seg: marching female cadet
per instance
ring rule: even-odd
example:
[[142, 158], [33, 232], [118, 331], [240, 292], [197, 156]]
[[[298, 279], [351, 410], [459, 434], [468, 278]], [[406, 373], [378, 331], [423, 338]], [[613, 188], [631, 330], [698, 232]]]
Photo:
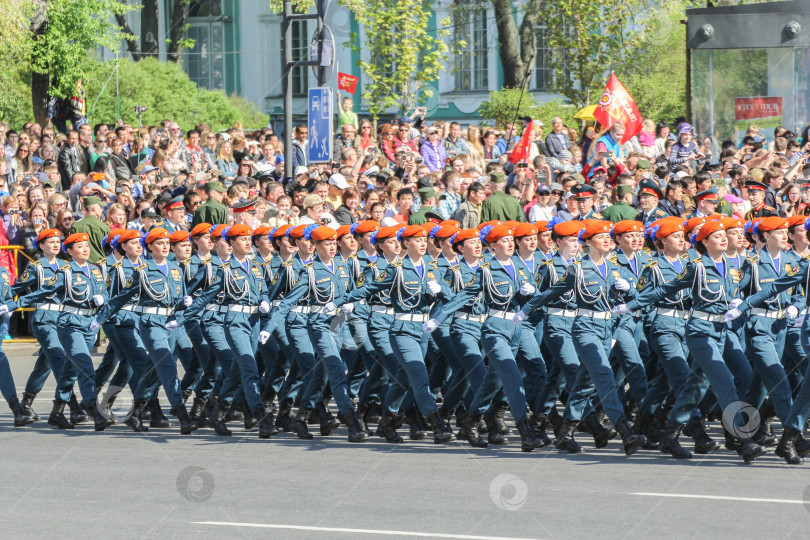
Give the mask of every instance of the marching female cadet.
[[534, 434], [530, 424], [522, 378], [515, 359], [520, 343], [520, 327], [510, 322], [519, 309], [520, 296], [525, 297], [535, 292], [535, 288], [524, 264], [518, 259], [513, 258], [515, 251], [514, 230], [505, 225], [483, 227], [480, 234], [490, 246], [493, 256], [479, 265], [474, 280], [449, 300], [436, 316], [424, 325], [425, 332], [431, 332], [442, 322], [480, 294], [484, 303], [489, 309], [482, 331], [481, 345], [489, 360], [487, 372], [472, 401], [469, 414], [464, 422], [470, 433], [469, 443], [476, 448], [488, 445], [478, 434], [477, 427], [482, 414], [490, 408], [501, 383], [521, 437], [522, 451], [529, 451], [544, 445], [543, 441]]
[[738, 286], [739, 274], [731, 266], [724, 254], [728, 244], [724, 224], [719, 219], [705, 222], [695, 237], [696, 248], [703, 256], [691, 261], [676, 278], [644, 293], [627, 304], [616, 306], [613, 311], [624, 313], [655, 303], [683, 289], [691, 288], [692, 311], [686, 326], [686, 343], [693, 359], [693, 366], [684, 390], [677, 398], [674, 406], [666, 421], [665, 432], [661, 439], [661, 448], [667, 448], [674, 457], [687, 458], [692, 455], [680, 446], [678, 439], [682, 426], [689, 420], [693, 412], [711, 385], [724, 413], [724, 427], [733, 434], [729, 439], [747, 463], [766, 453], [766, 449], [754, 443], [750, 438], [737, 436], [743, 423], [739, 408], [734, 406], [739, 400], [730, 371], [723, 359], [723, 351], [727, 329], [723, 313], [730, 307], [735, 307], [741, 302], [733, 298]]
[[394, 312], [394, 323], [390, 330], [392, 348], [403, 370], [395, 373], [389, 390], [390, 398], [388, 411], [398, 413], [409, 383], [419, 410], [433, 426], [435, 443], [446, 443], [453, 439], [454, 435], [450, 427], [440, 417], [435, 400], [430, 391], [425, 360], [429, 336], [423, 332], [421, 324], [428, 321], [430, 307], [435, 297], [443, 293], [442, 285], [438, 281], [436, 262], [427, 262], [425, 258], [428, 242], [428, 234], [422, 226], [412, 225], [400, 230], [397, 235], [407, 253], [400, 259], [391, 263], [375, 281], [366, 281], [363, 286], [332, 302], [338, 307], [389, 290]]
[[[31, 423], [35, 420], [25, 413], [17, 395], [16, 388], [8, 359], [0, 346], [0, 392], [7, 402], [11, 411], [14, 415], [14, 423], [15, 427], [21, 427]], [[0, 301], [9, 301], [13, 300], [10, 277], [5, 268], [0, 268]], [[72, 391], [72, 380], [70, 389]], [[9, 312], [6, 308], [5, 312]]]
[[[344, 297], [353, 286], [353, 282], [345, 266], [335, 258], [337, 251], [336, 230], [320, 225], [308, 235], [314, 243], [317, 257], [305, 265], [298, 283], [274, 311], [270, 323], [262, 332], [260, 341], [265, 342], [270, 336], [269, 328], [280, 323], [298, 300], [305, 297], [309, 298], [310, 312], [307, 321], [307, 330], [317, 352], [319, 360], [300, 395], [300, 407], [296, 420], [299, 425], [299, 437], [302, 430], [306, 430], [306, 423], [317, 402], [323, 404], [323, 391], [328, 380], [339, 411], [339, 419], [348, 426], [348, 442], [363, 442], [367, 435], [357, 418], [353, 403], [349, 397], [346, 376], [346, 367], [341, 358], [338, 338], [339, 328], [335, 328], [336, 301]], [[342, 313], [350, 313], [353, 305], [344, 303]]]
[[[176, 336], [176, 352], [184, 370], [184, 375], [181, 381], [181, 386], [184, 402], [186, 402], [198, 384], [204, 370], [204, 362], [207, 357], [201, 357], [196, 354], [194, 347], [184, 327]], [[170, 259], [178, 265], [184, 274], [186, 264], [190, 263], [192, 255], [192, 246], [188, 230], [181, 228], [171, 233], [169, 237], [171, 249]]]
[[127, 305], [138, 319], [138, 328], [151, 363], [158, 376], [159, 383], [152, 383], [147, 376], [140, 379], [133, 394], [134, 405], [130, 418], [132, 427], [137, 431], [143, 431], [143, 426], [139, 425], [140, 416], [149, 401], [154, 399], [160, 385], [163, 386], [171, 406], [171, 412], [179, 418], [181, 434], [189, 434], [199, 427], [190, 417], [184, 403], [174, 355], [177, 325], [171, 326], [168, 322], [177, 305], [182, 305], [185, 294], [185, 284], [179, 267], [168, 259], [170, 252], [169, 232], [159, 227], [151, 229], [142, 242], [153, 256], [134, 268], [133, 272], [117, 295], [107, 303], [90, 325], [90, 329], [96, 329]]
[[[648, 320], [651, 347], [658, 357], [660, 370], [650, 383], [647, 394], [639, 404], [636, 428], [650, 440], [660, 441], [660, 429], [654, 426], [654, 412], [666, 401], [668, 394], [677, 397], [684, 391], [690, 371], [687, 359], [689, 352], [685, 342], [686, 324], [691, 307], [691, 298], [681, 290], [652, 304], [651, 316]], [[682, 221], [677, 215], [655, 221], [648, 232], [660, 254], [653, 257], [647, 264], [638, 280], [637, 287], [642, 293], [671, 281], [682, 273], [689, 260], [685, 253], [685, 238]], [[695, 440], [695, 453], [705, 454], [717, 449], [718, 444], [706, 434], [699, 411], [695, 409], [684, 431]], [[660, 448], [663, 452], [672, 453], [673, 449], [667, 447], [668, 441], [663, 441]]]
[[[534, 413], [534, 405], [541, 390], [545, 385], [547, 378], [546, 366], [537, 340], [535, 327], [540, 324], [543, 314], [542, 310], [538, 310], [524, 320], [520, 327], [520, 344], [516, 359], [519, 367], [522, 372], [527, 401], [530, 410]], [[516, 246], [515, 257], [519, 258], [527, 268], [530, 283], [536, 287], [540, 285], [540, 269], [547, 258], [537, 250], [539, 230], [537, 226], [530, 223], [522, 223], [514, 226], [514, 233]], [[544, 423], [540, 417], [535, 421], [532, 413], [533, 428], [538, 437], [544, 442], [544, 446], [552, 443], [543, 429]]]
[[252, 246], [252, 230], [244, 225], [233, 225], [221, 233], [231, 247], [232, 256], [218, 267], [213, 284], [202, 292], [187, 309], [167, 324], [167, 330], [176, 328], [187, 320], [197, 317], [213, 303], [217, 311], [224, 316], [223, 328], [228, 345], [233, 352], [233, 360], [227, 372], [223, 365], [223, 383], [219, 394], [216, 412], [213, 421], [217, 433], [221, 435], [231, 434], [224, 422], [227, 411], [243, 390], [247, 405], [245, 420], [246, 429], [258, 420], [259, 438], [266, 438], [278, 432], [264, 407], [261, 397], [258, 369], [255, 357], [259, 330], [259, 313], [269, 312], [263, 273], [248, 257]]
[[[601, 405], [621, 436], [626, 455], [631, 455], [645, 443], [645, 437], [634, 434], [625, 416], [624, 408], [618, 396], [613, 372], [608, 359], [611, 347], [612, 333], [610, 293], [613, 289], [632, 293], [629, 283], [622, 275], [624, 271], [618, 264], [615, 254], [611, 254], [611, 222], [599, 220], [586, 221], [585, 226], [578, 236], [590, 249], [589, 254], [569, 266], [563, 278], [548, 290], [535, 296], [515, 318], [516, 324], [525, 317], [525, 312], [548, 303], [574, 289], [578, 310], [572, 329], [573, 342], [582, 365], [567, 404], [561, 434], [561, 440], [571, 439], [577, 424], [582, 417], [595, 386]], [[608, 430], [597, 442], [597, 446], [606, 444], [613, 430]], [[565, 441], [563, 445], [568, 446], [571, 441]]]
[[[90, 324], [99, 307], [107, 301], [106, 287], [100, 268], [88, 262], [90, 255], [89, 236], [85, 233], [73, 233], [66, 238], [63, 247], [71, 258], [70, 262], [63, 265], [43, 287], [19, 299], [0, 305], [0, 314], [22, 307], [29, 307], [55, 296], [61, 298], [62, 309], [57, 321], [57, 335], [69, 361], [62, 372], [62, 380], [57, 382], [59, 388], [72, 390], [74, 382], [78, 381], [82, 397], [94, 418], [95, 430], [102, 431], [113, 423], [106, 417], [98, 406], [95, 382], [95, 373], [90, 352], [97, 336], [96, 329], [90, 330]], [[54, 413], [60, 416], [70, 398], [70, 394], [60, 394], [55, 400]]]
[[[785, 351], [783, 357], [783, 361], [793, 394], [798, 392], [805, 371], [806, 355], [801, 336], [803, 323], [807, 313], [807, 307], [800, 310], [799, 316], [793, 323], [788, 326], [785, 344]], [[803, 258], [810, 258], [810, 242], [807, 237], [805, 227], [807, 216], [800, 215], [788, 218], [788, 236], [791, 247], [790, 254], [798, 261]], [[804, 287], [796, 287], [796, 294], [805, 295]]]
[[[577, 304], [573, 288], [552, 301], [545, 307], [544, 326], [542, 333], [547, 349], [552, 353], [552, 367], [549, 371], [546, 384], [536, 399], [535, 411], [540, 417], [537, 421], [548, 418], [554, 426], [555, 434], [559, 435], [562, 419], [556, 411], [556, 402], [564, 386], [570, 394], [573, 390], [581, 363], [573, 344], [572, 329], [577, 312]], [[582, 221], [574, 220], [556, 223], [552, 220], [548, 225], [552, 227], [552, 236], [559, 250], [540, 269], [540, 281], [539, 290], [547, 290], [558, 282], [566, 273], [569, 266], [580, 259], [580, 243], [577, 236], [583, 227]], [[557, 437], [556, 449], [569, 451], [582, 451], [571, 435], [570, 441]], [[559, 379], [564, 382], [562, 387]], [[571, 443], [570, 448], [565, 445]]]
[[[42, 389], [52, 370], [57, 383], [66, 381], [61, 375], [67, 358], [57, 336], [57, 319], [62, 307], [55, 296], [35, 305], [35, 311], [33, 315], [31, 329], [40, 346], [40, 352], [34, 367], [27, 381], [21, 405], [25, 415], [31, 417], [33, 421], [39, 419], [31, 406], [36, 396]], [[12, 288], [12, 296], [21, 295], [30, 289], [36, 290], [44, 286], [55, 274], [64, 261], [57, 258], [61, 251], [61, 232], [56, 229], [45, 229], [36, 237], [35, 244], [42, 252], [42, 257], [29, 265]], [[72, 429], [77, 418], [72, 414], [70, 422], [62, 413], [52, 413], [48, 419], [48, 424], [63, 429]], [[57, 395], [70, 395], [72, 388], [57, 388]], [[15, 425], [22, 422], [15, 412]]]

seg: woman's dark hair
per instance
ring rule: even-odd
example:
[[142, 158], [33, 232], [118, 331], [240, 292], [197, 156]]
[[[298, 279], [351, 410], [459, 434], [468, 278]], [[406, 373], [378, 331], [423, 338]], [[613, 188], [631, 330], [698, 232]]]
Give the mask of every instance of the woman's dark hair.
[[655, 130], [655, 135], [657, 138], [660, 137], [661, 130], [664, 128], [669, 128], [669, 124], [664, 121], [662, 121], [657, 123]]
[[707, 253], [707, 250], [705, 246], [702, 241], [698, 241], [695, 245], [694, 248], [695, 246], [696, 251], [702, 255]]

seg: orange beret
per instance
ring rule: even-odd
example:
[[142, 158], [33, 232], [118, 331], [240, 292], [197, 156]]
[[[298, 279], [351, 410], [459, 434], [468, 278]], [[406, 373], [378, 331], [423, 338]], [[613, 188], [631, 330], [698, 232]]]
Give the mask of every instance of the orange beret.
[[449, 220], [445, 220], [440, 223], [441, 226], [453, 226], [458, 229], [460, 229], [460, 224], [457, 220], [447, 219]]
[[288, 229], [289, 236], [292, 238], [302, 238], [304, 233], [304, 229], [308, 226], [306, 225], [298, 225], [298, 226]]
[[504, 224], [502, 225], [498, 225], [493, 227], [485, 237], [485, 241], [488, 243], [492, 243], [496, 242], [502, 238], [510, 236], [514, 236], [514, 229]]
[[725, 230], [725, 226], [721, 220], [709, 220], [700, 230], [696, 236], [696, 241], [701, 241], [707, 238], [712, 233]]
[[537, 235], [539, 231], [537, 226], [533, 224], [529, 223], [519, 223], [514, 229], [514, 237], [522, 237], [534, 235]]
[[460, 231], [460, 227], [457, 225], [441, 225], [439, 230], [435, 232], [434, 237], [437, 238], [444, 239], [449, 238]]
[[127, 241], [135, 239], [139, 239], [143, 236], [141, 232], [137, 230], [131, 229], [122, 230], [118, 237], [117, 241], [119, 245]]
[[201, 223], [192, 228], [190, 232], [190, 237], [201, 236], [199, 235], [209, 234], [210, 229], [213, 225], [209, 223]]
[[581, 221], [575, 220], [571, 220], [558, 223], [553, 227], [553, 231], [557, 236], [564, 237], [577, 235], [583, 229], [583, 225]]
[[89, 242], [89, 235], [85, 233], [73, 233], [68, 236], [65, 240], [64, 244], [65, 246], [80, 242]]
[[269, 235], [271, 228], [266, 226], [261, 226], [254, 229], [253, 233], [254, 237], [258, 237], [265, 236]]
[[[61, 232], [57, 229], [45, 229], [39, 233], [39, 234], [36, 238], [37, 243], [41, 242], [46, 239], [51, 238], [61, 238]], [[111, 232], [110, 237], [114, 236]]]
[[349, 225], [343, 225], [338, 228], [336, 233], [337, 237], [338, 238], [351, 233], [351, 226]]
[[724, 225], [726, 230], [734, 228], [744, 228], [746, 222], [744, 220], [731, 217], [723, 217], [721, 220]]
[[337, 232], [333, 229], [329, 227], [325, 226], [320, 226], [311, 232], [311, 239], [314, 241], [337, 240]]
[[787, 218], [788, 222], [788, 228], [792, 228], [795, 226], [802, 225], [803, 227], [809, 216], [799, 215], [795, 215], [797, 216], [792, 216]]
[[283, 224], [276, 228], [272, 236], [274, 238], [279, 238], [285, 236], [286, 236], [287, 231], [291, 228], [291, 226], [287, 224]]
[[378, 222], [374, 220], [364, 220], [354, 226], [351, 234], [362, 234], [381, 230]]
[[170, 234], [165, 228], [160, 227], [156, 227], [149, 231], [144, 241], [147, 245], [158, 239], [169, 238]]
[[490, 225], [494, 226], [501, 225], [504, 223], [498, 220], [492, 220], [479, 224], [477, 228], [480, 232], [485, 226]]
[[538, 221], [534, 223], [534, 224], [538, 231], [538, 233], [543, 232], [548, 232], [549, 230], [548, 225], [548, 221]]
[[507, 226], [513, 229], [517, 228], [521, 223], [522, 222], [510, 220], [503, 223], [503, 225]]
[[761, 219], [757, 225], [757, 229], [760, 231], [771, 231], [781, 229], [786, 229], [788, 226], [788, 219], [776, 216], [766, 217]]
[[[108, 235], [104, 237], [104, 243], [109, 246], [112, 240], [112, 239], [119, 235], [124, 231], [127, 229], [118, 228], [114, 228], [116, 229], [111, 229], [111, 231]], [[36, 240], [39, 241], [39, 239]]]
[[584, 240], [598, 234], [611, 232], [612, 228], [612, 222], [604, 220], [599, 220], [593, 219], [591, 220], [587, 220], [581, 235], [581, 239]]
[[220, 224], [209, 229], [211, 236], [211, 237], [215, 238], [222, 237], [223, 233], [224, 230], [228, 228], [228, 225]]
[[376, 233], [376, 240], [378, 241], [390, 238], [396, 238], [399, 227], [397, 226], [391, 226], [387, 227], [383, 227], [379, 229]]
[[428, 236], [432, 237], [433, 235], [434, 228], [437, 232], [440, 227], [441, 226], [439, 224], [431, 221], [429, 221], [422, 225], [421, 225], [427, 233]]
[[628, 232], [644, 232], [644, 226], [642, 222], [631, 220], [622, 220], [615, 224], [612, 231], [612, 235], [619, 235]]
[[171, 243], [178, 243], [188, 241], [190, 241], [189, 232], [184, 230], [179, 230], [170, 234], [169, 237]]
[[232, 238], [242, 236], [252, 236], [253, 230], [249, 227], [245, 225], [241, 224], [237, 224], [229, 227], [226, 233], [228, 238]]
[[423, 226], [417, 225], [408, 225], [404, 230], [401, 235], [402, 238], [412, 238], [427, 237], [428, 233]]
[[654, 232], [657, 239], [662, 239], [678, 231], [684, 231], [683, 223], [680, 218], [676, 217], [664, 218], [659, 220], [653, 225], [658, 229]]
[[453, 240], [453, 244], [463, 243], [466, 240], [474, 238], [478, 238], [478, 229], [471, 228], [467, 229], [460, 230], [454, 235]]
[[683, 223], [684, 227], [684, 231], [688, 234], [695, 228], [700, 225], [706, 223], [707, 220], [706, 217], [693, 217]]

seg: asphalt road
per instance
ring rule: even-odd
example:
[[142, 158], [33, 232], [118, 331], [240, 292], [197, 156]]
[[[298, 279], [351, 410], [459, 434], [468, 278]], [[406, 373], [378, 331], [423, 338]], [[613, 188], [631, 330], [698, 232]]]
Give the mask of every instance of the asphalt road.
[[[698, 538], [760, 539], [807, 538], [810, 525], [810, 464], [791, 468], [771, 453], [749, 466], [726, 449], [682, 463], [655, 451], [642, 451], [631, 457], [624, 456], [618, 439], [597, 452], [586, 434], [577, 435], [587, 453], [569, 457], [549, 448], [522, 454], [514, 434], [512, 446], [475, 450], [460, 441], [438, 447], [428, 440], [389, 446], [377, 438], [362, 444], [347, 443], [345, 427], [328, 437], [305, 442], [288, 433], [264, 441], [233, 423], [234, 437], [221, 439], [208, 430], [182, 437], [177, 428], [136, 434], [120, 424], [97, 434], [87, 423], [72, 431], [59, 431], [42, 422], [14, 429], [10, 412], [0, 413], [0, 534], [4, 538], [274, 538], [284, 539], [431, 538], [479, 539]], [[5, 345], [20, 394], [33, 364], [33, 345]], [[47, 417], [54, 382], [50, 380], [34, 405], [38, 413]], [[717, 425], [710, 434], [720, 437]]]

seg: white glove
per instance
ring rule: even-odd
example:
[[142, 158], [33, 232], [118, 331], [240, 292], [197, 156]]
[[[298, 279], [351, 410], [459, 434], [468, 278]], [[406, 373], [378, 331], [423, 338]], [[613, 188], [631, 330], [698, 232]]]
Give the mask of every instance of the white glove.
[[95, 317], [91, 322], [90, 325], [90, 330], [91, 332], [95, 332], [97, 330], [101, 327], [101, 325]]
[[743, 300], [738, 298], [736, 298], [729, 302], [729, 309], [733, 309], [737, 308], [742, 304]]
[[437, 282], [433, 280], [427, 282], [427, 285], [429, 290], [431, 294], [435, 295], [441, 292], [441, 287], [438, 282]]
[[617, 278], [614, 283], [614, 287], [616, 290], [623, 291], [629, 291], [630, 289], [630, 285], [628, 281], [622, 278]]
[[796, 319], [799, 315], [798, 307], [797, 309], [794, 305], [790, 305], [787, 309], [786, 307], [785, 314], [787, 319]]
[[102, 306], [104, 303], [104, 297], [101, 295], [97, 295], [92, 296], [93, 301], [96, 306]]
[[627, 304], [620, 304], [616, 306], [615, 306], [612, 311], [615, 314], [620, 315], [624, 315], [628, 313], [629, 313], [629, 309], [627, 308]]
[[263, 300], [259, 303], [258, 307], [258, 311], [261, 313], [265, 314], [269, 312], [270, 308], [270, 307], [269, 303]]
[[352, 303], [348, 303], [342, 306], [342, 311], [344, 314], [348, 314], [354, 311], [354, 304]]
[[524, 282], [519, 290], [520, 294], [524, 296], [532, 295], [536, 292], [536, 288], [531, 284], [527, 282]]
[[323, 313], [327, 314], [331, 314], [335, 312], [337, 308], [336, 304], [333, 302], [328, 302], [323, 308]]
[[[520, 311], [516, 313], [512, 320], [512, 321], [515, 325], [519, 325], [525, 319], [526, 315], [524, 311], [520, 309]], [[522, 288], [521, 291], [522, 293]]]
[[179, 323], [175, 320], [171, 320], [166, 323], [165, 328], [166, 330], [170, 331], [179, 328]]
[[726, 312], [723, 316], [723, 322], [729, 322], [736, 319], [742, 315], [741, 311], [735, 307]]
[[436, 319], [432, 319], [423, 324], [423, 331], [426, 333], [431, 333], [437, 328], [439, 324], [437, 320]]
[[183, 303], [186, 307], [190, 307], [192, 304], [194, 300], [192, 296], [185, 296], [183, 299]]
[[4, 314], [9, 312], [9, 310], [8, 306], [4, 304], [0, 304], [0, 314]]
[[262, 344], [262, 345], [266, 343], [270, 337], [270, 333], [266, 331], [260, 331], [258, 338], [260, 344]]
[[800, 328], [803, 326], [805, 318], [804, 316], [799, 316], [801, 317], [797, 317], [793, 323], [793, 327]]

